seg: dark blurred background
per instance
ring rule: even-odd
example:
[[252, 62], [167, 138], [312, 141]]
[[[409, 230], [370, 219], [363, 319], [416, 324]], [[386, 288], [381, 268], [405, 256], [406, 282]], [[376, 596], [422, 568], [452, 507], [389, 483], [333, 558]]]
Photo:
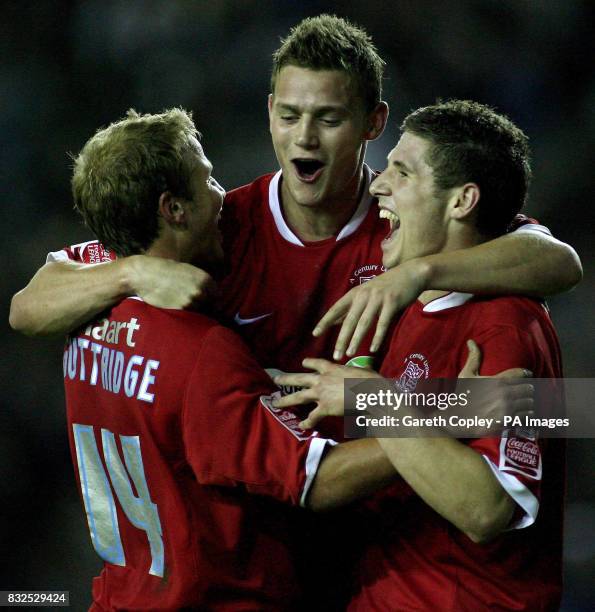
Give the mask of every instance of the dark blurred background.
[[[408, 111], [442, 97], [467, 97], [487, 103], [510, 115], [530, 136], [534, 153], [534, 179], [528, 212], [577, 249], [585, 267], [585, 278], [576, 291], [550, 299], [564, 354], [567, 377], [593, 377], [595, 368], [593, 254], [593, 148], [595, 128], [594, 5], [589, 1], [460, 0], [456, 2], [352, 0], [348, 3], [314, 1], [195, 1], [88, 0], [77, 2], [1, 2], [0, 93], [2, 220], [4, 236], [0, 250], [5, 268], [2, 284], [2, 405], [0, 424], [1, 589], [68, 589], [74, 610], [85, 609], [90, 601], [90, 579], [99, 569], [75, 487], [64, 423], [60, 340], [30, 340], [10, 331], [7, 321], [10, 296], [24, 286], [50, 250], [90, 238], [72, 210], [67, 152], [77, 152], [96, 129], [122, 116], [129, 107], [152, 113], [177, 104], [192, 109], [218, 180], [229, 190], [277, 167], [269, 139], [266, 109], [271, 55], [291, 26], [306, 16], [332, 11], [367, 28], [388, 64], [384, 96], [391, 106], [391, 119], [386, 134], [369, 149], [368, 162], [381, 169], [387, 152], [396, 143], [399, 121]], [[564, 611], [595, 609], [595, 441], [576, 440], [569, 443]]]

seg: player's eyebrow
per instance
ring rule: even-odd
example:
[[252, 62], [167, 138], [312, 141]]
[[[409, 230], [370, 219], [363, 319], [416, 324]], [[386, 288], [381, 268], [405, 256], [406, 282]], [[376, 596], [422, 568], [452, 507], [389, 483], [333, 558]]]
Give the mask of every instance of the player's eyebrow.
[[392, 160], [392, 163], [389, 159], [390, 164], [409, 173], [414, 173], [414, 170], [408, 166], [403, 162], [399, 160]]
[[[342, 105], [326, 105], [324, 106], [316, 107], [313, 109], [315, 114], [318, 116], [328, 113], [349, 114], [349, 109]], [[283, 102], [276, 102], [276, 105], [279, 110], [284, 111], [300, 114], [304, 109], [298, 106]]]
[[279, 109], [292, 112], [297, 113], [299, 112], [299, 108], [296, 106], [289, 104], [280, 102], [276, 102], [275, 104]]

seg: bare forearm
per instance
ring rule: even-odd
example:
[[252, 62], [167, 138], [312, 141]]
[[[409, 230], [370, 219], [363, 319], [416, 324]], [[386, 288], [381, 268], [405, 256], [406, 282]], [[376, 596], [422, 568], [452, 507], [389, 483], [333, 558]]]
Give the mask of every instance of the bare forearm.
[[475, 451], [454, 439], [430, 437], [378, 439], [379, 444], [387, 454], [395, 468], [421, 498], [438, 513], [477, 542], [487, 541], [502, 531], [510, 521], [514, 508], [514, 503], [496, 479], [483, 458]]
[[91, 265], [58, 262], [45, 264], [35, 275], [26, 287], [16, 294], [12, 299], [10, 313], [10, 324], [14, 329], [27, 335], [38, 336], [62, 335], [71, 331], [87, 321], [97, 314], [131, 293], [127, 261], [124, 259], [103, 264]]
[[547, 236], [523, 233], [517, 234], [512, 233], [470, 248], [442, 253], [421, 258], [417, 262], [420, 273], [424, 275], [426, 288], [474, 293], [497, 294], [520, 294], [541, 297], [567, 291], [579, 282], [582, 277], [582, 267], [576, 252], [568, 245]]
[[327, 453], [320, 466], [308, 497], [308, 507], [316, 511], [330, 510], [350, 503], [370, 495], [390, 483], [396, 476], [395, 469], [385, 453], [374, 438], [343, 443], [330, 449]]

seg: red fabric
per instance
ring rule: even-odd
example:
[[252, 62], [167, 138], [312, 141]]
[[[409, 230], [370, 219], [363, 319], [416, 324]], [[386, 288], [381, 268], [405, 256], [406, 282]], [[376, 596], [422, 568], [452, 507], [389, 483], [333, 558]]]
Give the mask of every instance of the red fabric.
[[[404, 482], [376, 498], [371, 506], [374, 512], [364, 519], [371, 527], [367, 536], [367, 549], [357, 573], [358, 586], [349, 610], [436, 610], [453, 611], [524, 610], [554, 610], [558, 608], [561, 591], [562, 506], [564, 486], [564, 448], [561, 440], [548, 440], [548, 447], [542, 447], [543, 479], [529, 468], [511, 469], [509, 448], [501, 445], [500, 438], [469, 440], [471, 447], [491, 460], [495, 467], [518, 479], [540, 502], [539, 514], [533, 526], [507, 531], [488, 544], [476, 544], [430, 508]], [[473, 299], [462, 305], [435, 312], [425, 312], [418, 301], [405, 312], [394, 332], [381, 372], [385, 376], [399, 379], [412, 359], [423, 372], [422, 377], [456, 377], [467, 358], [466, 339], [475, 339], [483, 354], [481, 374], [490, 375], [512, 367], [530, 368], [536, 377], [558, 377], [562, 376], [559, 347], [555, 332], [543, 305], [525, 298], [504, 297], [491, 299]], [[531, 453], [536, 451], [535, 444], [523, 439], [509, 438], [508, 444], [529, 444]]]
[[[314, 325], [333, 304], [352, 287], [364, 282], [382, 271], [380, 242], [388, 234], [388, 222], [379, 218], [376, 203], [372, 203], [360, 226], [348, 237], [338, 240], [334, 238], [302, 246], [293, 244], [280, 235], [272, 214], [269, 188], [273, 175], [266, 175], [245, 186], [228, 193], [223, 210], [221, 224], [227, 258], [227, 275], [221, 284], [223, 293], [222, 310], [231, 322], [237, 314], [242, 319], [260, 318], [253, 322], [236, 328], [256, 355], [261, 366], [287, 371], [301, 371], [303, 358], [312, 356], [331, 358], [338, 330], [315, 340], [311, 334]], [[335, 552], [327, 564], [320, 560], [318, 573], [313, 567], [324, 552], [344, 544], [344, 530], [332, 544], [329, 535], [340, 531], [336, 517], [324, 523], [324, 518], [316, 517], [316, 525], [324, 524], [320, 531], [298, 527], [300, 533], [319, 534], [298, 538], [301, 545], [306, 540], [312, 540], [312, 546], [299, 554], [306, 566], [304, 572], [306, 584], [313, 584], [313, 575], [326, 576], [332, 564], [337, 565], [337, 558], [347, 559], [347, 551]], [[94, 261], [88, 248], [62, 251], [59, 255], [80, 261]], [[321, 430], [324, 435], [338, 439], [342, 437], [342, 421], [327, 422]], [[367, 355], [372, 332], [360, 347], [359, 355]], [[341, 569], [337, 581], [347, 575]], [[322, 578], [316, 588], [325, 586]], [[321, 550], [321, 537], [326, 544]]]
[[[315, 471], [323, 442], [287, 425], [287, 413], [276, 416], [259, 398], [274, 391], [274, 386], [234, 333], [200, 314], [157, 309], [131, 297], [111, 310], [107, 322], [81, 330], [74, 340], [90, 343], [75, 359], [71, 341], [65, 353], [65, 382], [70, 442], [74, 464], [78, 466], [73, 424], [91, 425], [104, 469], [108, 468], [101, 429], [114, 433], [120, 459], [124, 460], [122, 436], [138, 436], [148, 491], [159, 515], [163, 538], [165, 571], [163, 577], [148, 574], [152, 559], [146, 531], [136, 528], [124, 514], [125, 506], [115, 494], [119, 531], [125, 555], [125, 565], [107, 564], [93, 586], [94, 602], [102, 609], [178, 609], [187, 605], [212, 610], [289, 610], [298, 594], [289, 548], [291, 525], [282, 503], [298, 504], [306, 481], [306, 460], [315, 461], [309, 469]], [[143, 358], [132, 397], [127, 397], [124, 375], [121, 385], [114, 385], [116, 366], [99, 354], [95, 363], [91, 343], [123, 354], [123, 372], [133, 355]], [[152, 360], [151, 376], [140, 399], [144, 368]], [[111, 322], [133, 322], [133, 329], [121, 327], [117, 340]], [[80, 487], [79, 467], [74, 467]]]
[[111, 250], [106, 248], [99, 242], [96, 240], [86, 242], [74, 245], [65, 248], [64, 251], [68, 258], [81, 263], [92, 264], [102, 263], [115, 260], [117, 255]]
[[[241, 326], [237, 329], [265, 368], [277, 368], [284, 371], [302, 371], [301, 361], [306, 357], [320, 357], [331, 358], [337, 333], [329, 333], [320, 338], [314, 338], [311, 333], [317, 323], [331, 306], [350, 289], [383, 271], [380, 244], [389, 231], [387, 220], [379, 219], [377, 205], [372, 202], [361, 224], [351, 235], [338, 240], [334, 237], [301, 246], [290, 242], [280, 235], [270, 208], [269, 187], [273, 175], [266, 175], [248, 185], [228, 193], [223, 210], [222, 229], [229, 273], [222, 283], [223, 311], [231, 320], [238, 313], [244, 319], [271, 313], [269, 316], [251, 324]], [[360, 354], [367, 354], [369, 344], [360, 348]]]

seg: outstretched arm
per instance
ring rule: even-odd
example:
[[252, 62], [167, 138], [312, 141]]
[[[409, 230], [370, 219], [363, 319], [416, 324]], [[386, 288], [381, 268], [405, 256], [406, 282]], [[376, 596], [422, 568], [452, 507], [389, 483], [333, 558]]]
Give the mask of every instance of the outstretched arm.
[[205, 298], [213, 291], [214, 283], [207, 273], [193, 266], [156, 257], [136, 255], [110, 262], [92, 265], [69, 262], [49, 262], [39, 269], [27, 286], [12, 297], [9, 322], [12, 328], [27, 335], [36, 336], [62, 335], [75, 329], [102, 311], [130, 295], [138, 295], [151, 305], [170, 308], [186, 308]]
[[332, 326], [342, 322], [333, 357], [339, 361], [345, 354], [352, 356], [375, 319], [379, 319], [371, 350], [378, 350], [390, 324], [397, 314], [415, 300], [423, 291], [431, 289], [483, 294], [518, 294], [543, 297], [569, 290], [582, 279], [581, 261], [570, 246], [542, 233], [517, 231], [470, 248], [427, 256], [408, 261], [388, 271], [365, 284], [352, 289], [330, 309], [312, 332], [318, 337]]

